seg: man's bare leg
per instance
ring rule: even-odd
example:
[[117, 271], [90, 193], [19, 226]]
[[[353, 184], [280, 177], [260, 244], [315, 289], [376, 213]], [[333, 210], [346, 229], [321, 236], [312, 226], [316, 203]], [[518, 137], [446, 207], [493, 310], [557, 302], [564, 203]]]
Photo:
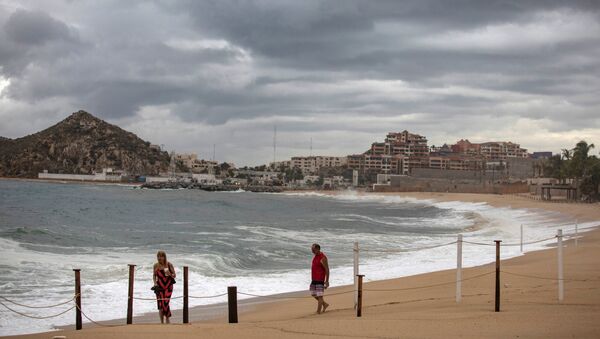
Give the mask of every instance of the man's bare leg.
[[321, 313], [322, 305], [322, 297], [318, 297], [314, 296], [315, 300], [317, 300], [318, 304], [317, 311], [316, 313], [319, 314]]
[[319, 314], [324, 313], [327, 308], [329, 305], [329, 304], [325, 302], [322, 296], [321, 296], [317, 298], [318, 302], [318, 306], [317, 313]]
[[161, 324], [164, 323], [164, 319], [163, 312], [162, 310], [159, 310], [159, 315], [161, 323]]

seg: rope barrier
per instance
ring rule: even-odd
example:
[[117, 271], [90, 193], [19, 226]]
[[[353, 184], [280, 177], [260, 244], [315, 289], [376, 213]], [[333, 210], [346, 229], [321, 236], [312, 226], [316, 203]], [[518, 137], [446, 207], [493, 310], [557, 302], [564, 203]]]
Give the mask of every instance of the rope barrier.
[[[422, 289], [441, 286], [445, 285], [454, 284], [458, 281], [455, 280], [454, 281], [442, 283], [423, 286], [411, 287], [407, 288], [387, 289], [363, 289], [363, 291], [381, 292], [388, 291], [400, 291], [413, 290]], [[489, 272], [474, 276], [460, 280], [459, 281], [461, 282], [470, 280], [478, 278], [495, 273], [495, 271], [490, 271], [492, 272]]]
[[[556, 236], [554, 236], [547, 238], [528, 242], [523, 242], [522, 245], [527, 245], [534, 244], [546, 241], [551, 240], [556, 238]], [[501, 243], [501, 246], [519, 246], [522, 244], [520, 243]]]
[[184, 297], [182, 296], [176, 296], [178, 297], [164, 298], [149, 298], [137, 297], [133, 297], [131, 298], [135, 300], [152, 301], [160, 301], [169, 300], [180, 299]]
[[33, 309], [37, 309], [52, 308], [64, 305], [74, 300], [77, 296], [77, 294], [70, 299], [68, 300], [67, 301], [52, 305], [36, 306], [22, 304], [9, 299], [3, 296], [0, 296], [0, 299], [2, 299], [5, 301], [21, 307]]
[[12, 312], [25, 317], [33, 319], [37, 319], [39, 320], [52, 318], [60, 316], [72, 310], [76, 307], [75, 305], [57, 314], [52, 315], [48, 316], [37, 316], [29, 315], [19, 311], [13, 309], [2, 302], [0, 300], [0, 305], [4, 306], [7, 309]]
[[504, 271], [500, 271], [503, 273], [510, 275], [529, 278], [543, 280], [549, 280], [556, 281], [561, 280], [566, 281], [581, 282], [600, 281], [600, 279], [571, 279], [565, 278], [561, 279], [555, 278], [543, 277], [531, 275], [522, 274]]
[[[175, 296], [177, 297], [165, 298], [149, 298], [137, 297], [133, 297], [131, 298], [135, 300], [152, 301], [161, 301], [166, 300], [181, 299], [185, 296]], [[223, 293], [221, 294], [205, 296], [196, 296], [188, 295], [189, 298], [196, 299], [208, 299], [220, 297], [227, 295], [229, 293]]]
[[207, 296], [193, 296], [189, 295], [188, 297], [190, 298], [197, 299], [206, 299], [215, 298], [227, 295], [229, 293], [222, 293], [222, 294]]
[[87, 320], [96, 325], [102, 327], [117, 327], [122, 325], [115, 325], [103, 324], [96, 321], [95, 321], [89, 317], [87, 315], [84, 311], [80, 310], [82, 309], [76, 305], [73, 307], [76, 307]]
[[363, 252], [382, 253], [389, 253], [410, 252], [424, 250], [447, 246], [449, 245], [456, 244], [457, 240], [452, 242], [443, 244], [417, 248], [403, 249], [397, 249], [381, 250], [363, 249], [359, 250], [359, 252]]
[[463, 239], [463, 243], [473, 244], [473, 245], [490, 246], [496, 246], [495, 244], [483, 243], [479, 242], [475, 242], [464, 240]]
[[[243, 295], [260, 298], [275, 299], [295, 299], [314, 298], [311, 296], [282, 296], [264, 295], [260, 295], [242, 292], [237, 292], [238, 294]], [[354, 290], [350, 290], [352, 291], [340, 292], [328, 294], [325, 296], [332, 296], [346, 294], [350, 293], [354, 293]]]

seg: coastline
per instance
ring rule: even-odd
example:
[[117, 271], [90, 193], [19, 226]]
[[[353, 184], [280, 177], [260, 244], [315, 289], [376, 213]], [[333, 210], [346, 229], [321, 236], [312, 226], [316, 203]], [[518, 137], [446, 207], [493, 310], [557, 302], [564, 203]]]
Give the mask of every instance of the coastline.
[[78, 180], [66, 180], [50, 179], [28, 178], [4, 177], [0, 177], [0, 181], [10, 181], [33, 182], [42, 183], [65, 184], [70, 184], [93, 185], [105, 185], [130, 186], [140, 186], [144, 183], [117, 182], [100, 181]]
[[[240, 324], [234, 325], [225, 324], [225, 309], [215, 318], [199, 322], [200, 312], [210, 307], [202, 306], [191, 309], [190, 317], [194, 323], [190, 325], [157, 326], [153, 325], [134, 325], [105, 328], [89, 326], [86, 322], [84, 331], [61, 331], [19, 336], [14, 338], [46, 338], [53, 335], [65, 335], [69, 338], [104, 338], [118, 335], [136, 338], [172, 337], [177, 338], [195, 337], [194, 333], [210, 332], [212, 337], [276, 337], [295, 338], [310, 334], [317, 337], [343, 336], [366, 337], [396, 337], [407, 332], [416, 337], [435, 337], [482, 336], [503, 338], [509, 336], [561, 337], [575, 335], [582, 337], [600, 335], [600, 326], [593, 321], [600, 313], [600, 300], [599, 283], [578, 281], [567, 282], [565, 302], [560, 306], [556, 301], [556, 283], [550, 279], [545, 280], [503, 275], [503, 312], [493, 313], [493, 275], [463, 282], [463, 302], [458, 305], [454, 302], [454, 284], [423, 290], [366, 292], [362, 319], [355, 319], [351, 294], [330, 297], [332, 307], [325, 315], [312, 315], [314, 301], [308, 298], [253, 304], [240, 312]], [[444, 201], [484, 202], [491, 206], [547, 210], [569, 215], [581, 221], [600, 221], [600, 204], [553, 204], [512, 196], [477, 194], [417, 193], [360, 193], [356, 194], [395, 195], [411, 198]], [[565, 249], [566, 260], [565, 277], [582, 280], [593, 278], [600, 281], [599, 258], [600, 230], [586, 232], [577, 249], [568, 240]], [[512, 273], [534, 275], [550, 278], [556, 275], [556, 249], [548, 249], [501, 261]], [[365, 283], [365, 289], [394, 289], [400, 286], [407, 288], [443, 282], [452, 282], [455, 278], [455, 270], [446, 270], [400, 278]], [[463, 278], [491, 273], [491, 264], [463, 269]], [[331, 289], [329, 293], [351, 291], [351, 285]], [[557, 313], [568, 316], [569, 322], [557, 317]], [[522, 317], [528, 318], [527, 324], [518, 324]], [[157, 317], [147, 314], [149, 321]], [[437, 326], [428, 325], [435, 319]], [[454, 253], [455, 248], [448, 248], [449, 252]], [[336, 192], [318, 192], [329, 194]]]

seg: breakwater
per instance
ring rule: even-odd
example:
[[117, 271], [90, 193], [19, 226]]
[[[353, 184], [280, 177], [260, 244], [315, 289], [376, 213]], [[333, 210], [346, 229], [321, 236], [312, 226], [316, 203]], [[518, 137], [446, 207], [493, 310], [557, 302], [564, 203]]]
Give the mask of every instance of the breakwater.
[[152, 182], [141, 185], [141, 188], [152, 189], [194, 189], [217, 192], [245, 191], [259, 193], [279, 193], [284, 191], [283, 188], [275, 186], [264, 186], [254, 185], [242, 186], [221, 184], [213, 185], [207, 185], [193, 182], [172, 181], [168, 182]]

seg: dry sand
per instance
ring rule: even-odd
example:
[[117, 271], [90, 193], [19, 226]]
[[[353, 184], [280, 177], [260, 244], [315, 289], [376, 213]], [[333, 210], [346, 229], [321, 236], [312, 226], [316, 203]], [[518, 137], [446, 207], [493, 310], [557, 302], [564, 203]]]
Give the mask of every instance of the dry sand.
[[[455, 269], [390, 280], [373, 282], [365, 284], [363, 316], [356, 319], [351, 293], [325, 297], [331, 305], [326, 314], [314, 315], [315, 303], [312, 299], [294, 299], [254, 305], [250, 311], [240, 313], [240, 324], [227, 324], [224, 315], [210, 321], [198, 322], [199, 310], [191, 313], [192, 325], [135, 325], [112, 327], [93, 327], [78, 331], [69, 330], [21, 336], [18, 338], [50, 338], [61, 334], [69, 338], [138, 338], [142, 339], [163, 338], [416, 338], [506, 338], [513, 337], [536, 338], [600, 338], [600, 229], [585, 234], [576, 248], [572, 240], [566, 241], [564, 250], [565, 298], [561, 304], [557, 299], [557, 248], [528, 253], [524, 256], [502, 261], [502, 270], [513, 274], [502, 273], [501, 312], [494, 312], [494, 265], [490, 264], [463, 270], [463, 278], [482, 276], [462, 282], [463, 300], [459, 305], [455, 301], [455, 287], [454, 283], [422, 289], [409, 288], [455, 281]], [[486, 202], [493, 206], [550, 210], [560, 212], [582, 221], [600, 221], [600, 204], [560, 204], [535, 201], [513, 196], [466, 194], [402, 193], [403, 196], [448, 201]], [[328, 289], [329, 295], [350, 290], [350, 286]], [[455, 255], [455, 248], [448, 248], [449, 255]]]

